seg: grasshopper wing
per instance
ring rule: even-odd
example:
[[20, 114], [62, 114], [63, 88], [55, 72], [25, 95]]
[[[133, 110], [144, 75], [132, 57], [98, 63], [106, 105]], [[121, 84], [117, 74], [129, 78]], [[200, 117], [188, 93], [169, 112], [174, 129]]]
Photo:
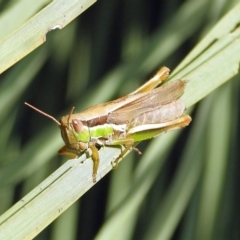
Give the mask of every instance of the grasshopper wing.
[[132, 101], [120, 107], [114, 111], [108, 114], [108, 123], [121, 124], [125, 124], [130, 122], [145, 113], [153, 112], [160, 109], [164, 106], [172, 103], [177, 101], [182, 95], [184, 91], [186, 85], [186, 81], [180, 80], [172, 82], [163, 86], [144, 93], [135, 94], [135, 99]]

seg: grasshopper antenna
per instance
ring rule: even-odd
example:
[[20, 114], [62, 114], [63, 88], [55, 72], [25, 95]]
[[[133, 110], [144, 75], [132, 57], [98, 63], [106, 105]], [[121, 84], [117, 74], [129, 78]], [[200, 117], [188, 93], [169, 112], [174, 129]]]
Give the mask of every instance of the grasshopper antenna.
[[76, 108], [74, 107], [73, 106], [68, 117], [67, 123], [69, 124], [70, 118], [73, 113], [74, 109]]
[[31, 108], [43, 115], [51, 119], [55, 122], [60, 126], [61, 126], [61, 123], [52, 116], [40, 110], [26, 102], [25, 101], [25, 105], [26, 105]]

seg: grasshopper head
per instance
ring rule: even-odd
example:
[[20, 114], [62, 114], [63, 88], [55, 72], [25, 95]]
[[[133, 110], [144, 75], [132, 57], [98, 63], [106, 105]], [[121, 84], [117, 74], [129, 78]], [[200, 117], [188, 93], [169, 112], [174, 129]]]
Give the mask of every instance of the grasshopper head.
[[73, 120], [69, 117], [72, 115], [68, 115], [66, 116], [65, 116], [60, 119], [60, 123], [61, 125], [59, 126], [61, 131], [61, 135], [67, 147], [68, 146], [70, 148], [74, 148], [75, 150], [77, 143], [78, 145], [78, 140], [77, 140], [73, 123]]
[[85, 151], [88, 147], [88, 144], [90, 140], [90, 134], [88, 126], [84, 125], [82, 121], [73, 114], [74, 106], [71, 110], [69, 115], [65, 116], [60, 119], [60, 124], [61, 134], [63, 139], [65, 143], [68, 148], [73, 150], [79, 152]]
[[88, 127], [83, 125], [82, 121], [76, 118], [74, 118], [74, 114], [72, 114], [74, 109], [74, 107], [71, 109], [70, 114], [61, 118], [60, 121], [57, 120], [52, 116], [46, 113], [27, 103], [24, 103], [28, 106], [43, 115], [51, 119], [58, 124], [59, 127], [61, 131], [61, 135], [65, 143], [67, 148], [71, 149], [78, 152], [82, 152], [88, 148], [88, 143], [90, 138], [89, 136], [89, 132]]

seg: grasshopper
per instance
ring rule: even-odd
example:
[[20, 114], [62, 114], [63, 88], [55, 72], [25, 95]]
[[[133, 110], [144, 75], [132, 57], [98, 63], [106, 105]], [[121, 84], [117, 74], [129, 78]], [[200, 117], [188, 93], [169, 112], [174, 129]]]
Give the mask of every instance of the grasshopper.
[[74, 106], [68, 115], [64, 116], [58, 121], [53, 117], [29, 104], [25, 104], [57, 123], [60, 128], [62, 137], [65, 144], [57, 153], [65, 155], [71, 158], [77, 158], [79, 154], [85, 153], [90, 148], [92, 153], [91, 157], [93, 161], [93, 171], [92, 176], [95, 183], [99, 164], [99, 148], [103, 146], [113, 146], [120, 145], [126, 147], [113, 163], [116, 168], [119, 160], [130, 150], [133, 149], [139, 153], [141, 153], [137, 148], [133, 147], [134, 143], [149, 139], [171, 130], [186, 127], [191, 121], [190, 115], [182, 115], [186, 107], [180, 98], [184, 92], [186, 81], [182, 80], [176, 80], [162, 86], [158, 87], [168, 76], [170, 71], [167, 67], [162, 67], [155, 76], [130, 94], [109, 102], [93, 106], [80, 113], [73, 114]]

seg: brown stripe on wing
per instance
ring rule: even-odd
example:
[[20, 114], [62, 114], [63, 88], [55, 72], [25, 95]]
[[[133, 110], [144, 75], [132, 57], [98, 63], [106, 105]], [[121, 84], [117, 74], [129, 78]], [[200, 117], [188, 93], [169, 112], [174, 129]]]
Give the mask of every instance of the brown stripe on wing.
[[108, 123], [121, 124], [125, 124], [130, 122], [134, 119], [139, 117], [142, 114], [146, 112], [153, 111], [159, 108], [176, 100], [181, 97], [184, 91], [186, 85], [186, 81], [180, 80], [176, 80], [178, 81], [171, 82], [165, 85], [147, 92], [145, 93], [135, 94], [139, 97], [125, 105], [112, 112], [108, 116]]

